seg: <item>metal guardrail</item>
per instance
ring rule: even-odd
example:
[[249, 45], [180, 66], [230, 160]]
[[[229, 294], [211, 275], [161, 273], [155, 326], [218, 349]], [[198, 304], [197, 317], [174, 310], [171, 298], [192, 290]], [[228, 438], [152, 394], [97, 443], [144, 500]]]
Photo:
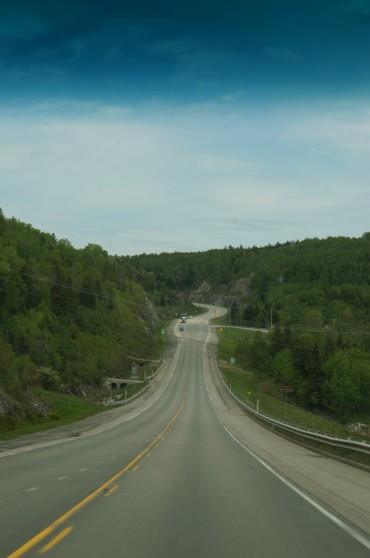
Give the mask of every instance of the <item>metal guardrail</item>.
[[218, 363], [216, 359], [216, 364], [219, 375], [223, 385], [237, 403], [247, 410], [247, 412], [253, 415], [258, 421], [263, 423], [273, 429], [281, 430], [294, 435], [295, 437], [308, 439], [329, 446], [346, 449], [358, 453], [364, 454], [370, 456], [370, 444], [357, 440], [335, 437], [312, 431], [303, 429], [273, 418], [262, 413], [258, 412], [232, 392], [231, 388], [226, 384]]

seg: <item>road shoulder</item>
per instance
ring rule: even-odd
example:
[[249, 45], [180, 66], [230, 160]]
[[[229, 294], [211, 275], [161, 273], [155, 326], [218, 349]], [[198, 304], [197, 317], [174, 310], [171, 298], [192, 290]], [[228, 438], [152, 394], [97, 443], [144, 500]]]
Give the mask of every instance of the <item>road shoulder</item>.
[[[205, 354], [205, 378], [214, 409], [222, 424], [231, 431], [238, 440], [287, 479], [353, 525], [360, 529], [365, 533], [370, 534], [370, 475], [366, 472], [323, 456], [291, 442], [273, 433], [251, 419], [235, 401], [225, 389], [219, 377], [214, 356]], [[212, 334], [208, 338], [214, 342]]]

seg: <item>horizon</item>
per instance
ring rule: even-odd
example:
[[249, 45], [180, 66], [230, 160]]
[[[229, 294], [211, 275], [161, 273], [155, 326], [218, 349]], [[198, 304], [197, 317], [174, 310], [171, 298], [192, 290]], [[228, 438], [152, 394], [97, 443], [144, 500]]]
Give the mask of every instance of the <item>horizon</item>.
[[59, 4], [17, 0], [0, 5], [0, 67], [3, 75], [0, 96], [0, 198], [4, 212], [71, 241], [77, 247], [96, 242], [110, 253], [125, 254], [204, 251], [220, 245], [266, 245], [318, 237], [340, 236], [359, 237], [368, 227], [370, 200], [370, 76], [367, 71], [370, 52], [370, 6], [366, 0], [306, 0], [298, 5], [292, 0], [252, 2], [191, 2], [184, 6], [162, 0], [154, 6], [146, 0], [134, 6], [109, 0], [103, 6], [96, 0]]
[[127, 254], [118, 254], [112, 253], [99, 244], [90, 242], [82, 246], [76, 246], [70, 239], [56, 236], [54, 232], [37, 228], [31, 223], [22, 221], [15, 216], [8, 216], [3, 212], [1, 207], [0, 211], [6, 219], [13, 219], [20, 223], [31, 227], [42, 234], [47, 234], [55, 237], [57, 242], [64, 241], [68, 242], [72, 247], [73, 249], [82, 250], [91, 245], [97, 245], [108, 253], [109, 256], [116, 257], [128, 257], [149, 256], [166, 255], [203, 253], [213, 251], [219, 251], [231, 249], [234, 250], [243, 249], [241, 250], [260, 249], [281, 246], [288, 244], [293, 244], [302, 242], [315, 240], [322, 241], [339, 238], [351, 240], [359, 240], [370, 234], [368, 231], [365, 231], [358, 236], [350, 236], [342, 235], [334, 236], [330, 235], [325, 237], [308, 237], [301, 239], [288, 239], [284, 241], [278, 241], [274, 244], [250, 245], [231, 245], [220, 247], [212, 247], [202, 250], [178, 251], [166, 252], [168, 251], [156, 252], [146, 252]]

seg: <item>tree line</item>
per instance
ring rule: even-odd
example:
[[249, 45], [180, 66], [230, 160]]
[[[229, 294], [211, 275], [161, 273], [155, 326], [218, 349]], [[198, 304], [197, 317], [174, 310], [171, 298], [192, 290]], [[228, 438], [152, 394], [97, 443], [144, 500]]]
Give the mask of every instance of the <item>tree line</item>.
[[75, 391], [82, 384], [99, 385], [103, 376], [121, 375], [130, 369], [129, 355], [149, 356], [157, 350], [154, 332], [155, 315], [142, 287], [131, 278], [122, 259], [110, 255], [98, 245], [90, 244], [82, 249], [76, 249], [66, 240], [57, 240], [54, 235], [43, 233], [15, 219], [8, 219], [0, 212], [0, 415], [22, 412], [31, 415], [36, 410], [29, 408], [30, 390], [40, 386], [49, 389], [57, 389], [61, 386]]
[[[370, 414], [370, 233], [365, 233], [359, 238], [335, 237], [280, 243], [260, 248], [227, 247], [202, 253], [144, 254], [130, 258], [131, 271], [149, 292], [190, 294], [199, 293], [203, 301], [218, 302], [228, 307], [228, 319], [231, 324], [271, 329], [269, 335], [257, 335], [253, 343], [246, 343], [238, 348], [237, 356], [241, 363], [269, 376], [279, 384], [288, 384], [293, 390], [292, 398], [301, 405], [327, 413], [346, 421], [356, 413]], [[203, 283], [207, 288], [199, 290]]]
[[240, 366], [251, 369], [274, 380], [277, 385], [289, 388], [291, 392], [289, 399], [311, 410], [320, 411], [345, 423], [355, 416], [368, 416], [370, 412], [370, 336], [359, 336], [354, 340], [348, 336], [331, 331], [323, 333], [309, 333], [276, 326], [267, 334], [257, 333], [251, 340], [240, 343], [236, 349], [236, 356]]

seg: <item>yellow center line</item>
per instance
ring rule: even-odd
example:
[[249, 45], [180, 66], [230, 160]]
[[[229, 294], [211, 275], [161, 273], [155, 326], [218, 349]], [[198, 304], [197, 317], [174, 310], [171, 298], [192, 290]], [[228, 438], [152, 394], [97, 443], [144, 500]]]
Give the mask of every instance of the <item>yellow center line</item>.
[[59, 533], [47, 544], [41, 549], [39, 553], [43, 554], [49, 551], [53, 548], [62, 540], [73, 530], [73, 526], [69, 526], [71, 527], [67, 527], [64, 529]]
[[118, 484], [117, 484], [113, 486], [105, 493], [105, 496], [109, 496], [115, 492], [118, 488]]
[[5, 558], [21, 558], [30, 550], [43, 540], [98, 496], [106, 491], [122, 476], [136, 465], [156, 444], [160, 442], [165, 435], [177, 419], [184, 405], [184, 401], [182, 401], [176, 413], [162, 431], [149, 443], [147, 447], [138, 454], [125, 466], [116, 473], [107, 481], [102, 484], [96, 489], [68, 510], [48, 526], [42, 530], [17, 549]]

